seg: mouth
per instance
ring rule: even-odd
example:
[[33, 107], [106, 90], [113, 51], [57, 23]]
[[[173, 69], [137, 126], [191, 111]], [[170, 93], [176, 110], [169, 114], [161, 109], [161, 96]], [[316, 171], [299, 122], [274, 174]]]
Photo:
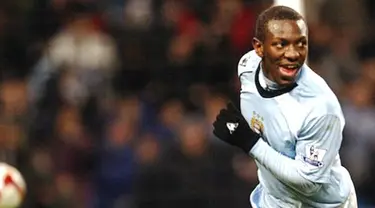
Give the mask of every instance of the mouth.
[[298, 72], [300, 68], [300, 65], [296, 64], [292, 65], [281, 65], [279, 66], [279, 70], [282, 76], [292, 78], [290, 77], [295, 77]]

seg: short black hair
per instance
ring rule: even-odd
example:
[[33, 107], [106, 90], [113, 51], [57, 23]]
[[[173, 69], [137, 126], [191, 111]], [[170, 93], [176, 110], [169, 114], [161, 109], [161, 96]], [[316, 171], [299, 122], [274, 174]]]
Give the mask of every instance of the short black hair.
[[268, 30], [268, 22], [272, 20], [292, 20], [296, 21], [301, 20], [301, 19], [305, 21], [301, 14], [298, 13], [298, 12], [291, 8], [286, 6], [273, 6], [263, 11], [258, 17], [256, 22], [255, 35], [256, 38], [261, 41], [264, 41], [266, 33]]

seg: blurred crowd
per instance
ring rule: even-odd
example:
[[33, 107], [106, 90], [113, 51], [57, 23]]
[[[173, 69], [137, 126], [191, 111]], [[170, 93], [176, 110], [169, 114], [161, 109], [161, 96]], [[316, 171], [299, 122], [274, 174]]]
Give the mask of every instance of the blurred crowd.
[[[195, 207], [200, 208], [249, 207], [248, 196], [257, 183], [256, 166], [248, 156], [214, 138], [211, 125], [218, 112], [230, 100], [238, 99], [238, 83], [236, 72], [238, 60], [246, 52], [252, 49], [251, 42], [257, 15], [273, 3], [268, 0], [12, 0], [1, 0], [0, 8], [0, 159], [14, 165], [22, 171], [28, 186], [25, 208], [79, 208], [83, 207], [104, 208]], [[317, 73], [321, 74], [339, 97], [346, 119], [345, 135], [341, 152], [342, 161], [352, 174], [361, 207], [374, 206], [375, 184], [375, 101], [375, 35], [373, 26], [375, 22], [375, 4], [369, 0], [307, 0], [306, 16], [309, 26], [310, 55], [307, 62]]]

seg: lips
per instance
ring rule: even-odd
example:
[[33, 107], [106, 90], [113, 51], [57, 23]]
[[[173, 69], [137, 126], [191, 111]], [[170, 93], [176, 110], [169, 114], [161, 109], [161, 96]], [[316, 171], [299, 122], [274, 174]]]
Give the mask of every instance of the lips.
[[297, 73], [300, 67], [299, 65], [280, 65], [279, 68], [280, 73], [284, 76], [289, 77], [294, 77]]

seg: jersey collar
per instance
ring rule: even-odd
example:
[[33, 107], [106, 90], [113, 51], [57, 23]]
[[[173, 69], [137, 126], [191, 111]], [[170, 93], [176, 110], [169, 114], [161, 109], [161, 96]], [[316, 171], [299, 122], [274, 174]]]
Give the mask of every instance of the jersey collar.
[[287, 93], [291, 91], [296, 87], [299, 85], [296, 83], [295, 83], [292, 85], [281, 89], [275, 90], [265, 90], [261, 85], [259, 79], [259, 74], [261, 69], [260, 65], [262, 64], [260, 63], [257, 68], [255, 75], [255, 84], [258, 91], [260, 95], [264, 98], [271, 98]]

